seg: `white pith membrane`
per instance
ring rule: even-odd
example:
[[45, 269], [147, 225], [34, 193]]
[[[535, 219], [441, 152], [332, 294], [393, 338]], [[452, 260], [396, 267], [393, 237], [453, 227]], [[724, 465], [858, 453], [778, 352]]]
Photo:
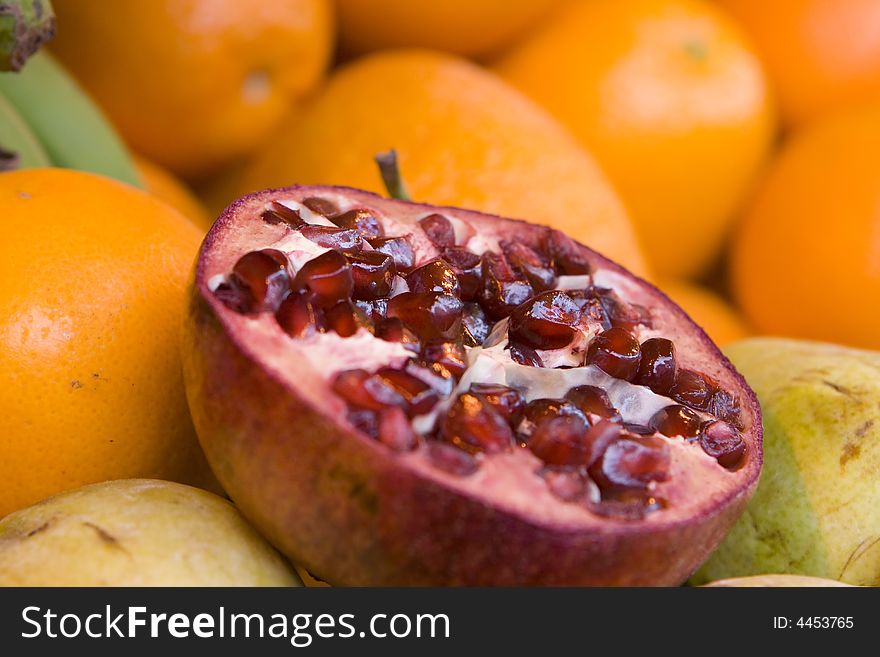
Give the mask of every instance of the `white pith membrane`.
[[[590, 384], [604, 389], [625, 423], [647, 425], [656, 411], [680, 403], [652, 392], [649, 388], [612, 377], [594, 365], [580, 366], [589, 342], [602, 328], [596, 324], [579, 326], [577, 335], [566, 348], [537, 351], [546, 367], [533, 367], [517, 363], [509, 356], [506, 318], [496, 323], [483, 346], [466, 347], [468, 366], [451, 396], [437, 404], [429, 413], [413, 418], [412, 425], [418, 434], [429, 434], [457, 396], [476, 383], [495, 383], [520, 390], [527, 402], [541, 398], [563, 398], [571, 387]], [[265, 361], [281, 376], [295, 381], [308, 368], [308, 380], [324, 383], [300, 388], [303, 395], [332, 414], [346, 415], [347, 404], [330, 390], [337, 373], [357, 368], [372, 372], [381, 367], [400, 368], [415, 355], [401, 343], [382, 340], [363, 328], [347, 338], [330, 331], [292, 339], [278, 325], [271, 312], [249, 315], [237, 314], [237, 318], [272, 347]], [[425, 458], [424, 439], [416, 450], [394, 454], [422, 474], [527, 516], [538, 506], [547, 520], [576, 524], [587, 516], [595, 516], [594, 508], [580, 503], [561, 503], [540, 473], [546, 466], [528, 449], [516, 446], [504, 453], [475, 455], [481, 467], [467, 476], [445, 473]], [[670, 447], [669, 477], [664, 481], [652, 481], [646, 486], [649, 493], [664, 501], [667, 509], [687, 507], [696, 495], [708, 498], [723, 494], [728, 487], [726, 477], [735, 476], [703, 451], [698, 442], [654, 433]], [[340, 213], [359, 207], [367, 210], [380, 220], [386, 237], [412, 236], [416, 268], [439, 255], [439, 251], [422, 235], [416, 221], [427, 213], [400, 220], [362, 202], [354, 203], [346, 195], [326, 193], [321, 196], [335, 205]], [[276, 226], [265, 230], [273, 238], [257, 246], [250, 239], [238, 255], [257, 248], [281, 250], [289, 258], [291, 279], [305, 263], [330, 249], [318, 245], [290, 226]], [[641, 284], [609, 268], [596, 268], [590, 275], [558, 276], [556, 290], [580, 290], [590, 286], [612, 289], [621, 301], [632, 304]], [[455, 229], [455, 245], [479, 255], [488, 251], [501, 252], [497, 237], [476, 230], [466, 222], [446, 214]], [[333, 222], [293, 199], [279, 199], [280, 203], [297, 212], [307, 224], [337, 227]], [[667, 337], [661, 329], [641, 325], [631, 332], [639, 343], [653, 337]], [[402, 276], [396, 276], [391, 297], [409, 290]], [[212, 292], [228, 279], [222, 272], [210, 278], [207, 285]], [[679, 367], [706, 371], [688, 360], [678, 355]], [[649, 522], [664, 515], [663, 509], [647, 514], [640, 522]], [[500, 486], [506, 491], [502, 501], [491, 495], [490, 491]], [[707, 413], [697, 412], [704, 421], [714, 418]], [[593, 501], [598, 501], [598, 491], [592, 491]]]

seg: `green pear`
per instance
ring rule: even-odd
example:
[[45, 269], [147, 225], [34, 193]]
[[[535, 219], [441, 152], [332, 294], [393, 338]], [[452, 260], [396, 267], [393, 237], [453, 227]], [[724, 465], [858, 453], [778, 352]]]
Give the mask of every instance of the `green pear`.
[[872, 586], [880, 584], [880, 353], [827, 344], [775, 338], [754, 338], [730, 345], [725, 352], [759, 396], [764, 421], [764, 465], [758, 489], [729, 535], [693, 578], [694, 583], [766, 573], [798, 574]]
[[87, 486], [55, 496], [0, 519], [0, 586], [296, 586], [302, 583], [290, 565], [244, 520], [232, 504], [212, 493], [180, 484], [155, 480], [119, 480]]

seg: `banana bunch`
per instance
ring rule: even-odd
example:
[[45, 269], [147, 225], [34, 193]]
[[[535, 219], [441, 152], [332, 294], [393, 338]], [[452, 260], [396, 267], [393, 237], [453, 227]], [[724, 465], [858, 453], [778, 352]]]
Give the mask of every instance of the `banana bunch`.
[[0, 164], [17, 168], [52, 166], [80, 169], [105, 175], [142, 188], [140, 177], [124, 144], [98, 107], [65, 69], [44, 50], [35, 52], [41, 43], [54, 34], [54, 17], [48, 0], [0, 0], [0, 70], [0, 104]]

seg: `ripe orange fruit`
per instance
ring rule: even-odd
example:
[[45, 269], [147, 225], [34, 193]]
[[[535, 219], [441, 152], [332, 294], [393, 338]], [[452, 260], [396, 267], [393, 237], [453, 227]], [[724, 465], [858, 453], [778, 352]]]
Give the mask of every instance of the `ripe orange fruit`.
[[171, 479], [199, 485], [212, 481], [191, 424], [184, 394], [179, 352], [179, 328], [182, 322], [185, 286], [202, 233], [176, 211], [146, 193], [105, 177], [66, 169], [32, 169], [0, 174], [0, 363], [0, 380], [6, 384], [0, 402], [0, 516], [63, 490], [108, 479], [142, 477]]
[[327, 65], [333, 42], [330, 0], [263, 0], [254, 3], [237, 0], [128, 0], [108, 3], [102, 0], [54, 0], [58, 31], [51, 48], [104, 108], [133, 148], [182, 176], [200, 176], [251, 150], [269, 134], [292, 102], [312, 91]]
[[720, 5], [736, 18], [753, 39], [777, 94], [782, 118], [787, 124], [799, 124], [834, 110], [880, 98], [880, 2], [871, 0], [719, 0]]
[[373, 156], [394, 147], [398, 152], [402, 171], [414, 200], [469, 208], [553, 225], [640, 273], [645, 267], [626, 213], [599, 168], [568, 132], [537, 106], [489, 72], [461, 59], [427, 51], [396, 51], [371, 55], [338, 71], [312, 103], [290, 118], [243, 176], [243, 191], [295, 183], [347, 185], [383, 193], [384, 189]]
[[212, 225], [213, 221], [202, 203], [186, 185], [165, 169], [141, 156], [134, 155], [135, 165], [147, 191], [177, 210], [191, 221], [199, 228], [205, 231]]
[[664, 275], [686, 278], [704, 272], [717, 258], [736, 210], [765, 156], [773, 134], [773, 122], [766, 83], [758, 61], [734, 24], [708, 3], [691, 0], [588, 0], [572, 5], [498, 63], [497, 70], [509, 81], [550, 110], [593, 152], [619, 192], [632, 217], [651, 265]]
[[413, 47], [431, 48], [468, 56], [480, 56], [494, 53], [510, 44], [568, 0], [444, 0], [440, 2], [414, 2], [410, 0], [336, 0], [339, 22], [341, 48], [348, 53], [359, 53], [386, 48]]
[[767, 334], [831, 341], [880, 350], [880, 159], [880, 108], [853, 111], [816, 122], [785, 144], [735, 235], [730, 262], [734, 296], [753, 324]]
[[720, 346], [748, 337], [752, 332], [743, 318], [726, 300], [713, 291], [688, 281], [678, 280], [664, 280], [658, 283], [658, 287], [683, 309], [697, 324], [701, 326], [713, 341]]

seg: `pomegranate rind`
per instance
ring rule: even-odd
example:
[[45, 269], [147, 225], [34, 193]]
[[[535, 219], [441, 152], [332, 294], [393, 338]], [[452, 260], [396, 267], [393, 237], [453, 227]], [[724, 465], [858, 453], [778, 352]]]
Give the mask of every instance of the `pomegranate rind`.
[[[661, 292], [599, 254], [546, 227], [470, 211], [396, 201], [350, 188], [293, 186], [246, 195], [227, 208], [204, 239], [195, 268], [182, 347], [188, 401], [201, 444], [218, 479], [248, 519], [281, 551], [329, 583], [343, 585], [621, 585], [636, 586], [679, 585], [700, 565], [727, 533], [756, 487], [762, 463], [760, 410], [753, 392], [703, 331]], [[470, 225], [481, 236], [541, 244], [553, 234], [604, 274], [603, 280], [618, 280], [654, 313], [655, 322], [675, 340], [685, 366], [698, 368], [740, 399], [749, 455], [743, 467], [730, 473], [719, 466], [679, 471], [665, 490], [674, 503], [639, 520], [602, 516], [527, 487], [545, 486], [540, 477], [524, 478], [515, 454], [487, 457], [475, 475], [457, 476], [432, 467], [420, 451], [400, 455], [355, 430], [345, 419], [344, 405], [299, 357], [297, 342], [253, 330], [251, 320], [224, 306], [211, 291], [210, 279], [230, 270], [236, 259], [249, 250], [274, 242], [284, 227], [261, 222], [260, 212], [271, 200], [317, 197], [343, 198], [391, 217], [417, 217], [437, 212]], [[421, 254], [435, 248], [412, 222], [412, 241]]]

